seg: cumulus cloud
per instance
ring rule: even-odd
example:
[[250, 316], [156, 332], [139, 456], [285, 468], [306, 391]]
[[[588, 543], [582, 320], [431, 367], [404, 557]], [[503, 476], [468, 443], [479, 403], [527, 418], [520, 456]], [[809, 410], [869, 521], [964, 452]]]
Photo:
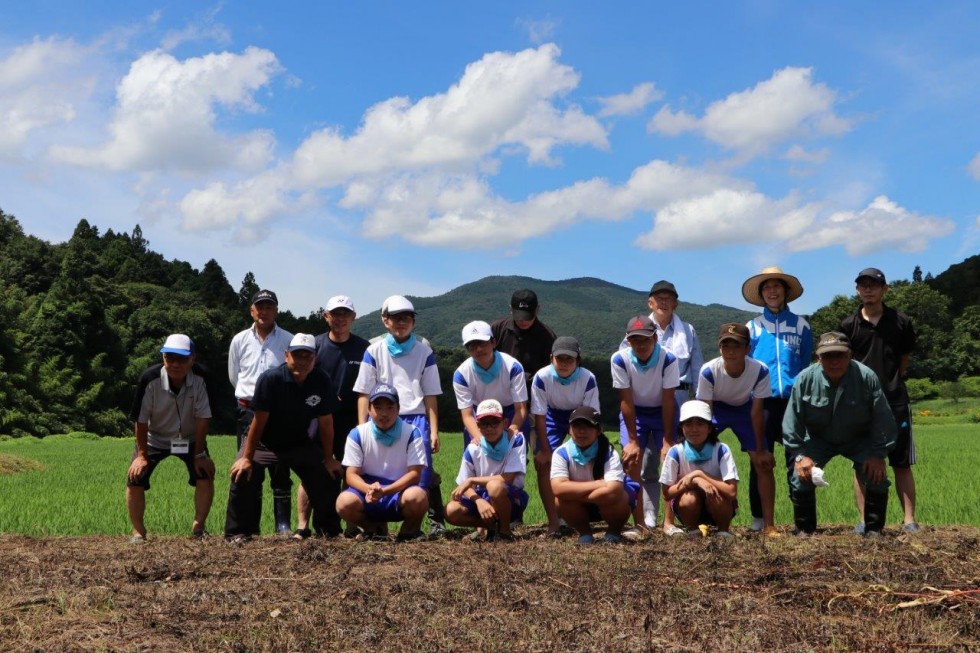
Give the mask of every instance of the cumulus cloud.
[[921, 215], [907, 210], [883, 195], [877, 197], [865, 208], [859, 211], [842, 211], [834, 213], [808, 231], [805, 236], [787, 243], [788, 248], [793, 251], [802, 251], [834, 246], [843, 246], [849, 254], [856, 256], [887, 249], [895, 249], [906, 252], [924, 251], [930, 240], [950, 235], [955, 230], [955, 223], [949, 219]]
[[836, 93], [823, 84], [813, 82], [812, 68], [787, 67], [774, 73], [771, 78], [756, 84], [753, 88], [742, 91], [710, 104], [701, 119], [685, 111], [674, 111], [664, 106], [649, 122], [648, 131], [674, 136], [687, 131], [694, 131], [727, 149], [735, 150], [746, 156], [758, 155], [791, 138], [840, 135], [850, 129], [852, 122], [835, 114]]
[[86, 73], [85, 62], [88, 52], [72, 40], [38, 39], [14, 49], [4, 58], [0, 58], [0, 159], [13, 159], [20, 155], [31, 132], [47, 126], [72, 122], [76, 114], [76, 104], [90, 93], [93, 81]]
[[603, 117], [633, 115], [640, 112], [653, 102], [663, 98], [663, 92], [656, 89], [653, 83], [648, 82], [636, 85], [629, 93], [619, 94], [598, 99], [602, 107], [598, 115]]
[[968, 171], [971, 176], [975, 179], [980, 180], [980, 153], [978, 153], [971, 161], [968, 165]]
[[83, 166], [96, 166], [118, 171], [172, 171], [184, 173], [196, 173], [233, 167], [248, 170], [257, 170], [269, 163], [275, 139], [269, 131], [257, 130], [232, 136], [219, 132], [216, 126], [218, 108], [251, 112], [260, 111], [253, 94], [281, 71], [275, 55], [266, 49], [251, 47], [240, 54], [225, 52], [180, 60], [161, 50], [147, 53], [134, 62], [117, 87], [114, 116], [109, 125], [110, 140], [94, 148], [62, 146], [51, 148], [51, 156], [57, 161]]

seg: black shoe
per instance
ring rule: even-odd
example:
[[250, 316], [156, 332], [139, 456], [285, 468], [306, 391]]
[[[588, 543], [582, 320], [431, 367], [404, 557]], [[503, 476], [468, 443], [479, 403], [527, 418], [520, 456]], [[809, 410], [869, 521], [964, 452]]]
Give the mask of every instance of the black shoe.
[[396, 542], [407, 542], [419, 540], [423, 539], [425, 537], [424, 533], [420, 530], [410, 532], [406, 533], [399, 532], [396, 537]]

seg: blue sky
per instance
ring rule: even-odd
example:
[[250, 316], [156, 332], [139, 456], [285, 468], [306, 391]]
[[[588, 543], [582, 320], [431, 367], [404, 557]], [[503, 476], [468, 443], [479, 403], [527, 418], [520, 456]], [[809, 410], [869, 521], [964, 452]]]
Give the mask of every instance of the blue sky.
[[660, 277], [674, 281], [684, 301], [747, 307], [740, 294], [741, 281], [772, 264], [798, 276], [806, 289], [794, 309], [808, 313], [852, 289], [856, 271], [873, 264], [892, 278], [909, 278], [915, 265], [936, 274], [980, 250], [980, 4], [972, 2], [801, 3], [618, 3], [499, 2], [365, 3], [83, 3], [42, 1], [0, 9], [0, 208], [16, 216], [28, 232], [54, 242], [65, 241], [83, 216], [103, 231], [141, 228], [154, 250], [197, 266], [215, 257], [236, 289], [248, 270], [296, 313], [305, 314], [336, 294], [348, 294], [365, 314], [391, 294], [434, 295], [488, 275], [520, 274], [551, 280], [591, 275], [643, 291]]

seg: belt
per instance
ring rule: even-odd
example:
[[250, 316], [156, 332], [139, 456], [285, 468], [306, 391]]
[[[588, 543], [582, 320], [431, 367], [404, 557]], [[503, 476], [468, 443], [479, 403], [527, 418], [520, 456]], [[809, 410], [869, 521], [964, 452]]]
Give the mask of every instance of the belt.
[[243, 407], [247, 407], [251, 404], [251, 400], [238, 398], [240, 399], [237, 399], [238, 406]]

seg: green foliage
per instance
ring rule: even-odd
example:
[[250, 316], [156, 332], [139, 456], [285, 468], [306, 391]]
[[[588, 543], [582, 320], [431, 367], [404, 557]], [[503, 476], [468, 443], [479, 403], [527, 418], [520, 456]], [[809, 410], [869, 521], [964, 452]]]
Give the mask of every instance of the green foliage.
[[939, 396], [939, 388], [937, 384], [928, 379], [907, 379], [906, 386], [911, 401], [916, 402], [937, 397]]
[[951, 302], [950, 310], [953, 316], [958, 316], [969, 307], [980, 305], [980, 255], [975, 255], [959, 263], [952, 265], [945, 271], [934, 278], [926, 277], [925, 283], [938, 292], [949, 298]]

